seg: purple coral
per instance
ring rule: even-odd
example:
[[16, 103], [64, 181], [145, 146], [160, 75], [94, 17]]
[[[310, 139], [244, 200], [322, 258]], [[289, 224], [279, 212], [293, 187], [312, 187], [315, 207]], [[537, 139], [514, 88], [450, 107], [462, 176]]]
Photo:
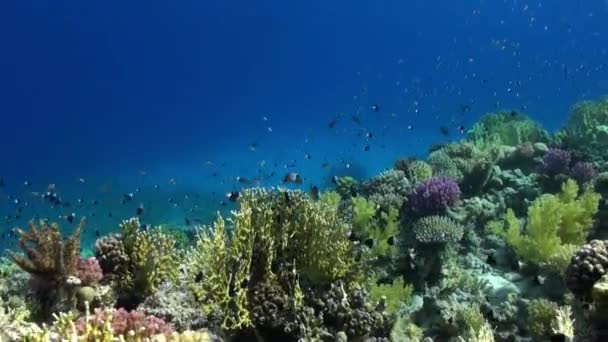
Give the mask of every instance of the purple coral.
[[590, 181], [597, 177], [598, 174], [594, 167], [592, 163], [588, 162], [577, 162], [572, 168], [570, 172], [570, 176], [578, 182], [582, 184]]
[[94, 257], [89, 258], [85, 259], [79, 257], [76, 264], [76, 276], [81, 280], [82, 284], [86, 285], [99, 282], [103, 277], [102, 270], [96, 258]]
[[562, 149], [556, 148], [551, 148], [546, 153], [543, 158], [543, 164], [541, 170], [543, 173], [552, 176], [559, 174], [567, 174], [571, 160], [571, 156], [570, 152]]
[[441, 177], [435, 177], [418, 185], [410, 194], [409, 199], [412, 210], [418, 213], [431, 214], [440, 213], [458, 201], [461, 195], [461, 191], [457, 183], [449, 178]]

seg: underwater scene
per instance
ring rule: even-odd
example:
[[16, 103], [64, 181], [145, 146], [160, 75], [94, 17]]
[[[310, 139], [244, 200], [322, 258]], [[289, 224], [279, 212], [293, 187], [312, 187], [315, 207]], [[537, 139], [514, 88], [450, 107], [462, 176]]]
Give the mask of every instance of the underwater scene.
[[33, 0], [1, 3], [0, 104], [0, 341], [129, 341], [373, 342], [608, 341], [608, 0], [429, 0], [191, 1], [102, 2]]

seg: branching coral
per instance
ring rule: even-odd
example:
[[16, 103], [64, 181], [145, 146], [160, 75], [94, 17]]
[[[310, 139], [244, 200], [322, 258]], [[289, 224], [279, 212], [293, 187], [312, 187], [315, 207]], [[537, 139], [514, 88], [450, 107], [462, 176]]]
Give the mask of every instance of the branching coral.
[[542, 142], [548, 140], [548, 133], [535, 122], [526, 116], [512, 111], [505, 111], [501, 112], [485, 114], [479, 122], [477, 122], [467, 134], [467, 139], [482, 149], [492, 145], [503, 145], [516, 146], [525, 142]]
[[386, 212], [393, 208], [400, 209], [410, 190], [410, 182], [403, 171], [391, 169], [384, 172], [366, 182], [363, 183], [360, 188], [360, 193], [378, 205], [381, 210]]
[[514, 249], [517, 254], [525, 261], [535, 264], [548, 266], [557, 271], [561, 272], [565, 270], [575, 249], [584, 243], [593, 223], [593, 216], [598, 211], [599, 195], [591, 190], [587, 190], [578, 198], [578, 185], [573, 180], [569, 180], [562, 185], [562, 191], [559, 195], [546, 194], [535, 200], [528, 209], [528, 216], [525, 233], [522, 232], [521, 224], [510, 209], [505, 218], [508, 226], [505, 235], [507, 241]]
[[553, 330], [552, 331], [553, 323], [557, 316], [559, 307], [556, 303], [543, 298], [530, 301], [528, 305], [528, 321], [530, 330], [536, 337], [543, 338], [551, 337]]
[[568, 145], [575, 148], [591, 152], [597, 155], [604, 155], [604, 147], [608, 146], [608, 98], [604, 97], [596, 101], [584, 101], [577, 104], [573, 107], [570, 117], [566, 126], [560, 133], [562, 140]]
[[29, 233], [17, 228], [17, 231], [20, 236], [19, 244], [26, 256], [22, 256], [9, 250], [9, 255], [17, 265], [30, 274], [40, 279], [49, 283], [62, 284], [71, 276], [76, 276], [76, 266], [80, 251], [80, 237], [85, 222], [83, 218], [69, 239], [65, 241], [62, 239], [60, 230], [57, 224], [50, 224], [44, 221], [38, 226], [32, 221], [29, 225], [30, 231]]
[[231, 216], [232, 234], [228, 234], [224, 219], [219, 218], [212, 229], [202, 232], [189, 257], [191, 271], [196, 278], [191, 287], [206, 313], [219, 316], [223, 328], [229, 331], [239, 330], [252, 325], [249, 297], [252, 288], [257, 282], [279, 277], [286, 293], [298, 303], [302, 302], [302, 294], [297, 280], [288, 274], [298, 275], [301, 280], [313, 284], [317, 284], [339, 279], [354, 280], [360, 271], [355, 265], [352, 242], [347, 239], [347, 232], [351, 229], [338, 217], [337, 208], [320, 201], [313, 201], [305, 194], [299, 191], [251, 189], [244, 191], [240, 200], [240, 210]]
[[419, 214], [437, 214], [441, 213], [454, 204], [460, 199], [461, 193], [460, 189], [454, 181], [448, 178], [437, 177], [439, 178], [432, 178], [429, 180], [418, 185], [409, 195], [410, 205], [413, 211]]
[[413, 231], [418, 242], [423, 243], [436, 243], [457, 242], [463, 237], [464, 231], [464, 227], [445, 216], [428, 216], [420, 219], [414, 224]]
[[153, 228], [145, 231], [141, 230], [138, 218], [133, 218], [123, 222], [120, 226], [122, 235], [106, 237], [96, 241], [96, 254], [100, 261], [100, 265], [109, 275], [117, 277], [121, 288], [137, 294], [137, 297], [149, 296], [162, 282], [177, 278], [181, 257], [175, 246], [175, 239], [170, 235], [163, 233], [160, 228]]

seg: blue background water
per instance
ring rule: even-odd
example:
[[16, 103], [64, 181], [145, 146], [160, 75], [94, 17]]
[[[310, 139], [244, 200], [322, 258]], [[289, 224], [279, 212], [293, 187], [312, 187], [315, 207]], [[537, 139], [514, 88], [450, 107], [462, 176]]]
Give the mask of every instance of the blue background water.
[[[604, 0], [554, 1], [308, 1], [303, 2], [271, 1], [90, 2], [74, 1], [16, 1], [0, 5], [0, 112], [2, 116], [0, 176], [4, 177], [0, 209], [3, 215], [13, 215], [17, 207], [9, 194], [28, 204], [19, 220], [1, 221], [4, 232], [37, 214], [51, 217], [70, 212], [91, 217], [91, 225], [103, 232], [114, 228], [117, 221], [132, 215], [139, 202], [145, 204], [148, 222], [181, 221], [185, 215], [198, 216], [204, 221], [218, 208], [225, 192], [240, 188], [235, 176], [255, 179], [263, 161], [262, 175], [276, 174], [261, 181], [261, 185], [278, 185], [287, 171], [301, 172], [308, 184], [325, 185], [331, 176], [349, 174], [365, 178], [390, 166], [397, 157], [423, 154], [431, 143], [459, 138], [458, 125], [470, 127], [483, 113], [501, 108], [523, 110], [553, 131], [566, 121], [569, 107], [580, 99], [596, 97], [607, 92], [608, 6]], [[44, 191], [51, 182], [66, 199], [101, 200], [99, 207], [86, 205], [56, 210], [28, 194], [32, 191]], [[129, 205], [119, 204], [121, 195], [142, 188]], [[450, 128], [451, 137], [443, 137], [438, 129], [442, 125]], [[327, 125], [341, 112], [343, 116], [332, 130]], [[357, 114], [363, 122], [359, 126], [349, 118]], [[369, 109], [372, 104], [381, 105], [379, 113]], [[466, 103], [472, 108], [467, 114], [460, 110]], [[33, 182], [31, 187], [22, 186], [25, 179]], [[366, 132], [373, 132], [373, 139], [365, 139]], [[331, 168], [321, 168], [323, 162], [331, 163]], [[284, 168], [294, 160], [296, 167]]]

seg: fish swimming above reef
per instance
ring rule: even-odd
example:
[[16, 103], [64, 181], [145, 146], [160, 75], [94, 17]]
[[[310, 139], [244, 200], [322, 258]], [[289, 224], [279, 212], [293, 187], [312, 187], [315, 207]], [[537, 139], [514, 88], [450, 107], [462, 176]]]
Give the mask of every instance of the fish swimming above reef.
[[298, 184], [299, 185], [303, 184], [303, 180], [301, 176], [298, 173], [294, 172], [290, 172], [288, 173], [287, 173], [283, 180], [284, 183]]

